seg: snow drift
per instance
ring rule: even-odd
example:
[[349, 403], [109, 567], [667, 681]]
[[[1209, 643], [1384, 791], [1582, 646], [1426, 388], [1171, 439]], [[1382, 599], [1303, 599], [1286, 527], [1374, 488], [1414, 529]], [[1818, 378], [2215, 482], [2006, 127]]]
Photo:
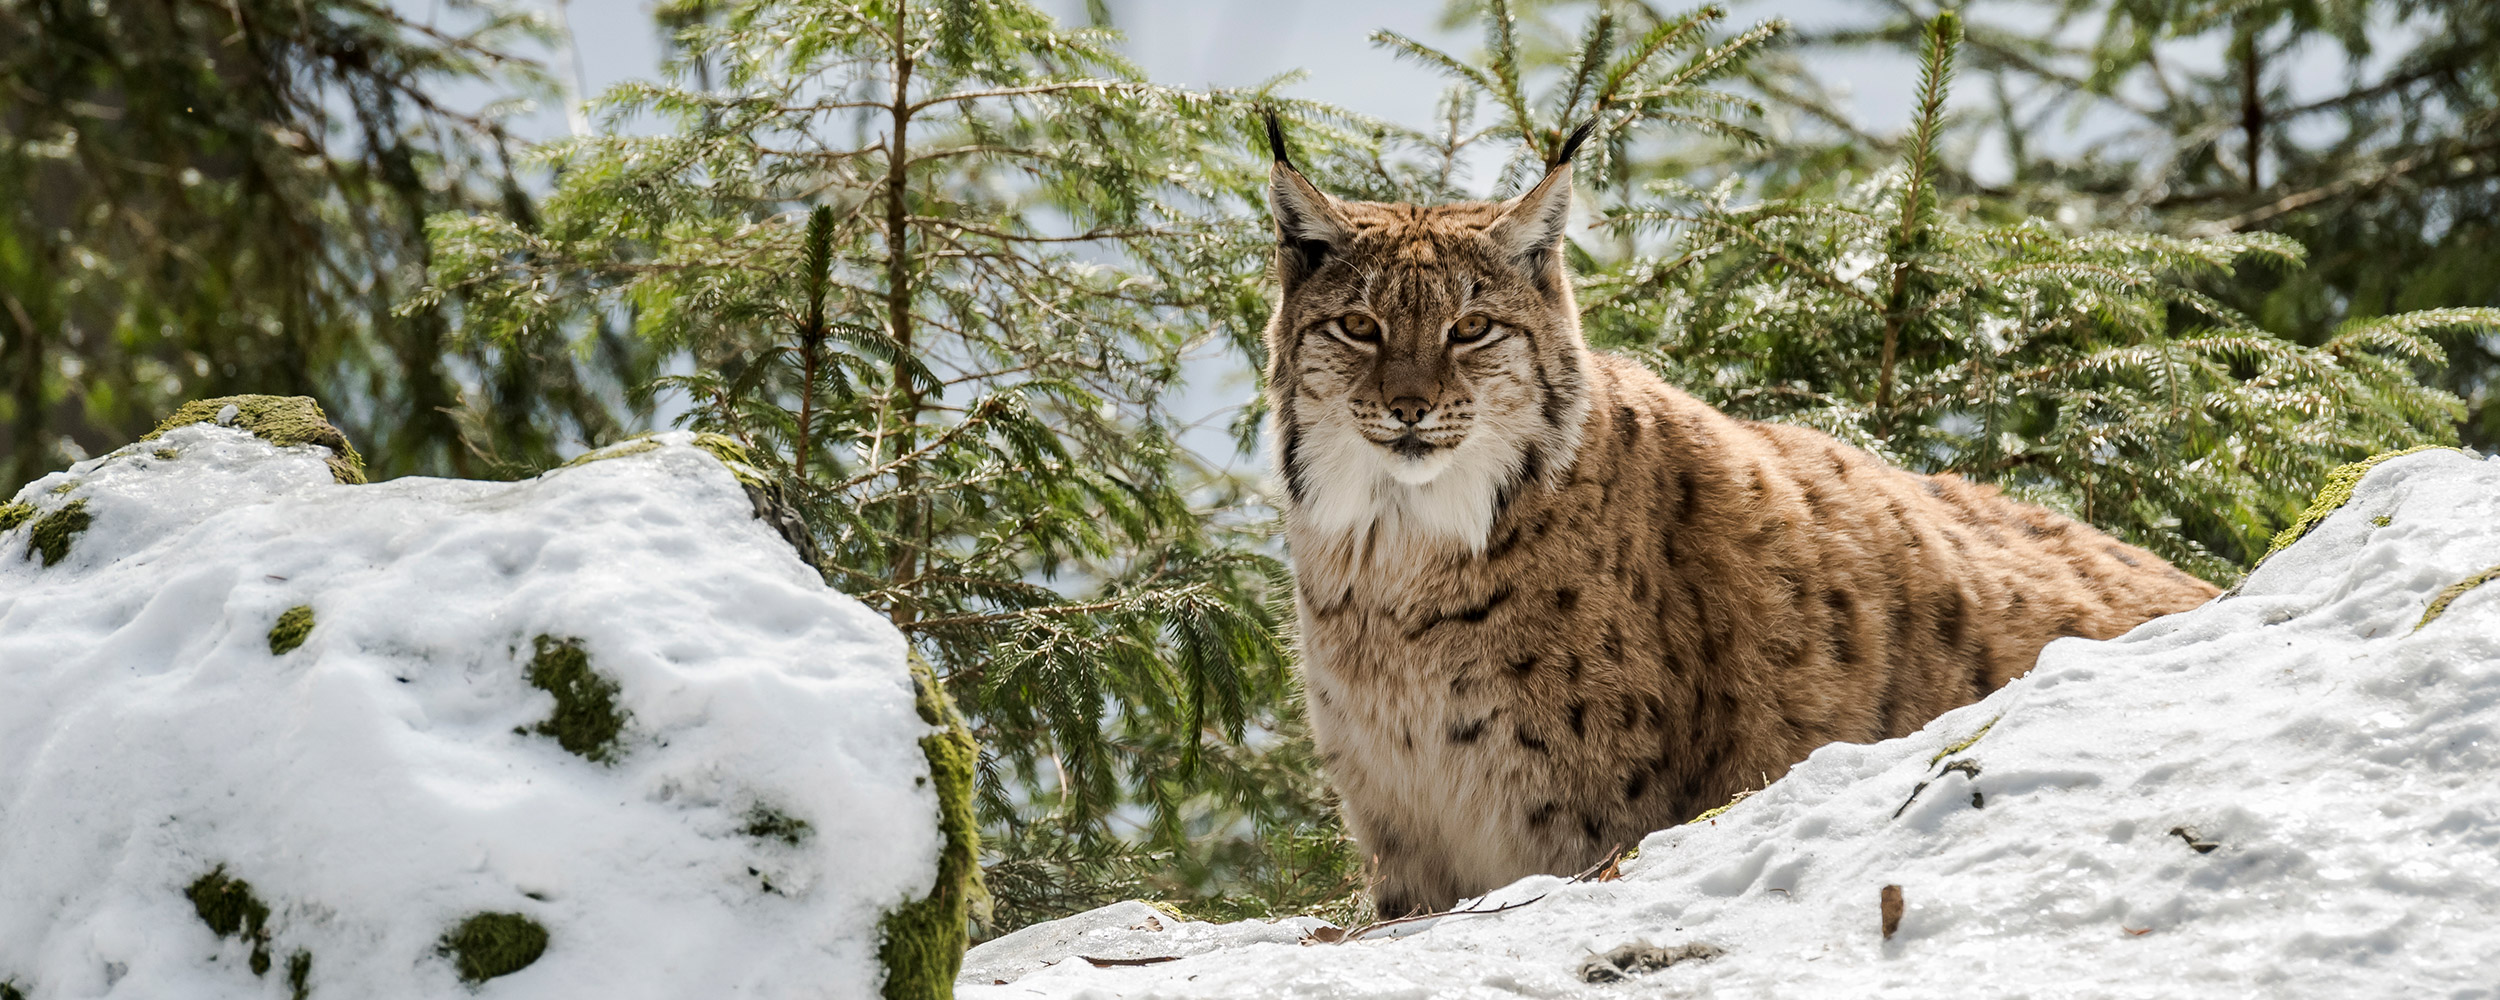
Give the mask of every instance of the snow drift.
[[[2234, 594], [2106, 642], [2059, 640], [2024, 679], [1901, 740], [1824, 746], [1782, 780], [1713, 817], [1650, 835], [1617, 880], [1524, 879], [1475, 904], [1518, 908], [1386, 929], [1345, 944], [1302, 943], [1315, 920], [1207, 926], [1129, 903], [1009, 935], [967, 955], [959, 997], [1507, 997], [1511, 996], [2500, 997], [2500, 628], [2500, 586], [2479, 587], [2500, 563], [2500, 463], [2444, 450], [2395, 458], [2367, 473], [2343, 503], [2255, 571]], [[1899, 886], [1897, 926], [1886, 938], [1885, 886]], [[1098, 967], [1083, 958], [1126, 960], [1178, 960]]]
[[264, 441], [249, 401], [27, 486], [0, 529], [0, 982], [34, 997], [861, 997], [880, 991], [882, 922], [932, 893], [943, 843], [925, 719], [900, 635], [865, 607], [829, 589], [752, 510], [733, 466], [680, 433], [635, 442], [528, 482], [496, 483], [411, 479], [361, 486], [346, 448]]

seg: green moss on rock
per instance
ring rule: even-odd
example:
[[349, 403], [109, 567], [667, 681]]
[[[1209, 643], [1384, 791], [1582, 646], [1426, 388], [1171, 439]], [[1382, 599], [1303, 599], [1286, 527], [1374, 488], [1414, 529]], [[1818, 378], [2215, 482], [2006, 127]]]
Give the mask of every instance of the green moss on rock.
[[437, 953], [453, 959], [462, 980], [473, 985], [526, 968], [542, 956], [549, 942], [547, 930], [523, 914], [489, 912], [471, 915], [439, 941]]
[[86, 511], [87, 500], [82, 498], [68, 503], [34, 521], [28, 544], [28, 555], [32, 556], [39, 553], [45, 566], [54, 565], [67, 556], [72, 540], [91, 526], [93, 517]]
[[806, 821], [789, 815], [769, 806], [758, 804], [748, 810], [742, 832], [749, 837], [780, 840], [791, 846], [798, 846], [812, 834], [812, 825]]
[[37, 512], [37, 508], [28, 503], [14, 502], [0, 505], [0, 531], [12, 530], [33, 518]]
[[218, 416], [229, 404], [237, 409], [231, 424], [281, 447], [303, 444], [321, 445], [333, 452], [328, 464], [337, 483], [361, 484], [367, 481], [361, 457], [313, 398], [300, 396], [243, 395], [188, 401], [157, 426], [148, 436], [155, 437], [182, 426], [200, 423], [219, 423]]
[[920, 740], [938, 798], [942, 843], [935, 883], [925, 897], [891, 910], [881, 922], [880, 960], [887, 974], [881, 995], [889, 1000], [926, 1000], [949, 997], [965, 951], [972, 903], [980, 891], [977, 827], [973, 811], [973, 787], [977, 745], [928, 665], [915, 654], [910, 657], [919, 714], [924, 721], [939, 729]]
[[2313, 528], [2349, 501], [2353, 491], [2361, 481], [2376, 466], [2389, 460], [2429, 450], [2458, 450], [2447, 446], [2426, 445], [2382, 453], [2361, 461], [2340, 466], [2329, 473], [2312, 502], [2296, 521], [2275, 536], [2260, 562], [2296, 542]]
[[287, 966], [287, 973], [291, 994], [291, 1000], [306, 1000], [309, 996], [309, 975], [312, 963], [312, 957], [308, 951], [298, 950], [290, 956]]
[[697, 434], [691, 445], [709, 453], [722, 462], [736, 479], [751, 492], [767, 488], [768, 482], [743, 446], [733, 439], [722, 434], [706, 432]]
[[227, 877], [221, 865], [194, 882], [186, 891], [196, 913], [219, 938], [242, 938], [251, 944], [250, 966], [255, 975], [265, 974], [270, 966], [268, 920], [271, 910], [253, 894], [249, 883]]
[[14, 980], [0, 981], [0, 1000], [27, 1000], [25, 993], [16, 984]]
[[301, 646], [314, 626], [315, 621], [313, 609], [308, 605], [298, 605], [282, 613], [268, 634], [268, 642], [271, 655], [283, 655]]
[[571, 468], [588, 464], [592, 462], [624, 457], [656, 450], [662, 446], [659, 442], [646, 435], [618, 444], [586, 452], [564, 463], [560, 468]]
[[2415, 627], [2417, 632], [2441, 616], [2452, 603], [2471, 591], [2500, 577], [2500, 566], [2494, 566], [2449, 586], [2436, 595]]
[[[764, 481], [747, 451], [734, 439], [718, 433], [704, 432], [696, 435], [691, 444], [720, 460], [741, 483], [752, 486], [762, 486]], [[653, 435], [646, 434], [588, 452], [564, 463], [560, 468], [570, 468], [598, 461], [646, 453], [661, 448], [663, 444]]]
[[692, 445], [705, 450], [724, 462], [750, 466], [754, 464], [744, 447], [734, 439], [718, 433], [704, 432], [696, 435]]
[[536, 653], [527, 669], [527, 682], [555, 696], [556, 713], [533, 728], [539, 735], [553, 736], [564, 749], [594, 762], [607, 763], [614, 759], [625, 718], [615, 701], [621, 687], [594, 671], [578, 640], [541, 635], [535, 638]]

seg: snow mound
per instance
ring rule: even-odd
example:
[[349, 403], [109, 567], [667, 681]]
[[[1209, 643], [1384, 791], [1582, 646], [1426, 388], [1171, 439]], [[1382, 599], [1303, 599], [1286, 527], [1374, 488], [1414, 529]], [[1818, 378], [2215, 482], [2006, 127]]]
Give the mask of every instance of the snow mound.
[[[1562, 997], [1571, 996], [2500, 997], [2500, 675], [2500, 586], [2469, 587], [2500, 562], [2500, 463], [2445, 450], [2396, 458], [2371, 469], [2343, 506], [2254, 572], [2234, 596], [2149, 623], [2114, 641], [2058, 640], [2024, 679], [1901, 740], [1824, 746], [1782, 780], [1715, 817], [1650, 835], [1617, 881], [1523, 880], [1475, 904], [1502, 913], [1442, 917], [1415, 933], [1336, 944], [1276, 943], [1194, 924], [1134, 929], [1115, 920], [1003, 938], [969, 954], [959, 997]], [[1676, 958], [1600, 970], [1583, 965], [1608, 953]], [[1884, 936], [1885, 886], [1900, 886], [1897, 930]], [[1167, 963], [1098, 967], [1079, 958], [1167, 958]]]
[[687, 434], [662, 435], [526, 482], [408, 479], [363, 486], [336, 483], [329, 448], [273, 445], [224, 420], [188, 425], [27, 486], [0, 531], [0, 980], [38, 1000], [59, 997], [869, 997], [879, 992], [881, 919], [932, 891], [941, 845], [938, 803], [903, 638], [874, 612], [825, 586], [761, 520], [732, 470]]

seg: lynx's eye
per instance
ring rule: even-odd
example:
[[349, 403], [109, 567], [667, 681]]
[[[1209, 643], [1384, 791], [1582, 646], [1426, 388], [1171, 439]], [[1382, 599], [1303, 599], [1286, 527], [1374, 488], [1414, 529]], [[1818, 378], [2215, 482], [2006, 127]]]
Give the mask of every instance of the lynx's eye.
[[1358, 342], [1373, 343], [1380, 339], [1380, 328], [1376, 320], [1364, 314], [1349, 314], [1339, 319], [1338, 324], [1348, 338]]
[[1450, 330], [1449, 337], [1453, 343], [1467, 344], [1483, 340], [1493, 329], [1493, 325], [1489, 319], [1481, 314], [1471, 314], [1459, 320]]

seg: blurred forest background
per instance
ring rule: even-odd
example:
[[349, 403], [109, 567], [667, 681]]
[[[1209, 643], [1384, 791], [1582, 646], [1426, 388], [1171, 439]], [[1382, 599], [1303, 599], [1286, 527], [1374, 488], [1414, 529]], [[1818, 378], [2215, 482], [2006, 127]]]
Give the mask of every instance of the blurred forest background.
[[[1263, 499], [1252, 384], [1267, 307], [1264, 108], [1283, 114], [1296, 158], [1341, 196], [1436, 200], [1513, 195], [1573, 124], [1594, 119], [1572, 249], [1591, 337], [1739, 415], [1812, 424], [1920, 470], [1954, 470], [2085, 518], [2220, 582], [2244, 573], [2332, 465], [2406, 444], [2500, 445], [2500, 27], [2483, 0], [1829, 0], [1811, 29], [1668, 1], [1455, 0], [1426, 33], [1336, 29], [1436, 79], [1432, 114], [1394, 121], [1299, 97], [1290, 59], [1264, 84], [1202, 90], [1147, 78], [1123, 41], [1121, 8], [995, 0], [672, 0], [634, 11], [665, 55], [657, 72], [578, 102], [566, 6], [450, 0], [0, 0], [0, 487], [131, 442], [184, 398], [247, 392], [314, 395], [350, 433], [376, 476], [527, 477], [590, 448], [675, 423], [736, 436], [800, 503], [821, 541], [826, 580], [886, 613], [943, 675], [982, 739], [990, 934], [1121, 897], [1165, 898], [1214, 916], [1360, 909], [1361, 864], [1341, 838], [1299, 719], [1273, 513]], [[1868, 121], [1847, 97], [1886, 66], [1916, 78], [1902, 114]], [[553, 106], [570, 133], [545, 137], [515, 124]]]

